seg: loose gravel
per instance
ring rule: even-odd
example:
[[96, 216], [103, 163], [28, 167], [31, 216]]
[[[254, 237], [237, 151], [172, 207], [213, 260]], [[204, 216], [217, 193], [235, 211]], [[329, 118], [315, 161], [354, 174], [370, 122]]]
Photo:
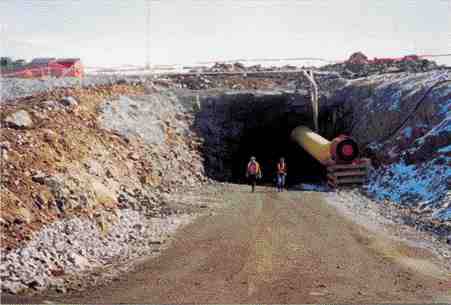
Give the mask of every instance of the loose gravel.
[[25, 246], [7, 253], [2, 253], [2, 261], [0, 265], [0, 274], [2, 291], [16, 293], [30, 288], [39, 291], [49, 288], [61, 292], [65, 292], [67, 288], [73, 286], [74, 280], [69, 277], [83, 274], [98, 268], [131, 261], [139, 257], [147, 257], [158, 252], [162, 244], [176, 231], [179, 226], [189, 223], [196, 216], [186, 215], [169, 216], [165, 218], [147, 218], [138, 212], [131, 210], [118, 210], [116, 217], [116, 222], [105, 232], [95, 219], [83, 218], [76, 217], [59, 221], [49, 225], [35, 235]]
[[385, 204], [379, 203], [361, 194], [359, 190], [342, 190], [337, 192], [330, 192], [324, 193], [324, 197], [329, 204], [337, 209], [344, 216], [374, 232], [378, 232], [403, 241], [413, 246], [428, 249], [443, 261], [445, 268], [451, 272], [451, 265], [449, 264], [451, 257], [451, 247], [438, 237], [426, 231], [420, 231], [409, 223], [405, 215], [392, 204]]
[[10, 78], [0, 78], [0, 102], [12, 100], [19, 98], [25, 97], [59, 88], [88, 87], [92, 86], [116, 84], [117, 83], [127, 83], [132, 84], [143, 83], [147, 80], [142, 76], [109, 75], [88, 75], [82, 79], [69, 77], [63, 78], [32, 79]]

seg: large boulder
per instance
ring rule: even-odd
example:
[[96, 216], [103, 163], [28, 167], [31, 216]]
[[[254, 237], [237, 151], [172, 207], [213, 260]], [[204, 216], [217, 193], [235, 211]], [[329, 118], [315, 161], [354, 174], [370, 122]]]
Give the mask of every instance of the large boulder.
[[70, 253], [68, 259], [77, 269], [79, 269], [83, 270], [90, 267], [91, 263], [90, 265], [89, 260], [84, 257], [75, 253]]
[[78, 106], [78, 102], [74, 97], [68, 96], [70, 97], [64, 97], [64, 98], [60, 100], [60, 103], [65, 106], [71, 108], [77, 107]]
[[23, 291], [28, 287], [23, 284], [23, 283], [15, 281], [11, 281], [5, 280], [6, 281], [2, 281], [1, 285], [2, 291], [7, 292], [13, 294], [17, 294]]
[[369, 61], [366, 55], [365, 55], [361, 52], [354, 52], [349, 58], [347, 62], [347, 63], [354, 64], [368, 64], [369, 62]]
[[9, 127], [16, 128], [31, 128], [33, 125], [33, 121], [31, 117], [27, 111], [23, 110], [20, 110], [16, 112], [12, 114], [11, 114], [4, 119], [4, 123]]

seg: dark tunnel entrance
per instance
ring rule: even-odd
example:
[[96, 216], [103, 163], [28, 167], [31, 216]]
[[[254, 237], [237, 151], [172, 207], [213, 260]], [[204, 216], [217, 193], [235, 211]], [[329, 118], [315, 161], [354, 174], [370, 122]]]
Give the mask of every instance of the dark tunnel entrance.
[[[262, 184], [273, 184], [276, 177], [276, 165], [280, 157], [285, 157], [288, 166], [287, 185], [291, 186], [301, 183], [319, 183], [325, 179], [325, 170], [321, 164], [296, 143], [291, 140], [290, 135], [293, 129], [300, 125], [312, 126], [312, 108], [309, 96], [297, 93], [258, 93], [241, 93], [207, 96], [200, 99], [200, 109], [196, 114], [195, 123], [196, 131], [204, 141], [201, 148], [204, 159], [204, 168], [207, 176], [218, 181], [225, 182], [246, 183], [245, 174], [246, 166], [251, 156], [255, 156], [261, 165], [263, 173]], [[330, 139], [338, 132], [330, 121], [328, 111], [324, 109], [319, 118], [320, 122], [321, 134]]]
[[244, 175], [247, 163], [250, 157], [254, 155], [261, 166], [263, 175], [261, 182], [265, 184], [275, 183], [276, 174], [276, 165], [280, 157], [284, 157], [287, 163], [288, 173], [286, 179], [287, 186], [303, 183], [321, 183], [324, 172], [324, 170], [320, 163], [290, 139], [291, 128], [289, 126], [273, 125], [267, 125], [260, 128], [246, 131], [244, 136], [241, 138], [238, 150], [233, 153], [232, 158], [232, 181], [242, 183], [246, 182]]

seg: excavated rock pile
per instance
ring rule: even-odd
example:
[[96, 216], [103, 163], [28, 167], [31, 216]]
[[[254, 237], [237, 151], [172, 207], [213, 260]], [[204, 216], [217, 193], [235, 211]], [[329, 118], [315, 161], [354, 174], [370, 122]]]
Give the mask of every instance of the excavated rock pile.
[[[290, 73], [277, 72], [273, 73], [258, 73], [261, 71], [254, 71], [254, 73], [248, 75], [244, 74], [178, 74], [160, 75], [157, 77], [152, 77], [141, 75], [90, 75], [81, 80], [74, 78], [25, 79], [13, 78], [5, 78], [0, 80], [0, 104], [6, 101], [14, 101], [20, 98], [35, 96], [61, 88], [89, 88], [93, 87], [120, 84], [135, 86], [151, 85], [169, 89], [177, 89], [202, 90], [211, 89], [234, 90], [308, 90], [310, 87], [309, 83], [304, 79], [304, 75], [300, 72]], [[347, 81], [334, 72], [330, 73], [317, 73], [316, 79], [322, 93], [326, 94], [344, 86]]]
[[141, 84], [145, 82], [145, 78], [141, 76], [108, 75], [87, 75], [82, 79], [71, 77], [67, 77], [55, 78], [51, 77], [44, 79], [3, 78], [0, 79], [0, 102], [26, 97], [33, 96], [37, 94], [46, 94], [46, 92], [61, 88], [87, 88], [93, 86], [102, 86], [122, 83], [123, 84]]
[[436, 71], [425, 73], [376, 76], [353, 81], [330, 98], [333, 102], [342, 107], [341, 111], [348, 114], [344, 119], [347, 133], [351, 134], [360, 144], [366, 155], [372, 158], [375, 169], [371, 175], [368, 186], [368, 193], [379, 200], [393, 202], [408, 209], [419, 224], [422, 220], [435, 222], [439, 225], [444, 222], [450, 224], [451, 218], [451, 96], [451, 72]]
[[326, 65], [320, 68], [321, 71], [333, 71], [339, 73], [341, 77], [348, 79], [353, 79], [367, 77], [374, 75], [378, 75], [390, 73], [399, 73], [403, 72], [416, 73], [432, 71], [445, 67], [441, 67], [434, 62], [426, 59], [408, 60], [385, 60], [377, 60], [373, 62], [366, 61], [358, 62], [350, 60], [343, 63], [334, 64], [330, 65]]
[[216, 63], [212, 66], [203, 68], [201, 72], [260, 72], [265, 71], [296, 70], [297, 66], [287, 65], [280, 67], [274, 66], [268, 67], [264, 67], [260, 64], [250, 66], [246, 66], [240, 62], [236, 62], [232, 64], [222, 63]]
[[[54, 285], [61, 288], [61, 276], [93, 266], [100, 266], [114, 258], [128, 258], [153, 251], [149, 241], [160, 242], [184, 220], [169, 220], [179, 211], [168, 206], [172, 194], [183, 193], [190, 189], [197, 188], [208, 180], [203, 175], [202, 157], [199, 151], [200, 139], [192, 129], [194, 119], [189, 102], [182, 105], [174, 94], [158, 91], [138, 85], [114, 85], [85, 88], [61, 89], [1, 105], [1, 131], [0, 138], [2, 159], [0, 216], [2, 261], [0, 265], [1, 291], [17, 293], [25, 289], [40, 290]], [[150, 229], [157, 225], [163, 226], [161, 232]]]
[[[174, 74], [162, 76], [162, 79], [156, 80], [155, 83], [166, 87], [179, 88], [184, 88], [192, 90], [203, 90], [216, 88], [238, 90], [302, 90], [310, 90], [310, 85], [301, 72], [286, 73], [282, 72], [275, 72], [273, 73], [254, 73], [245, 75], [235, 74], [199, 74], [195, 75], [189, 74], [185, 75], [181, 74]], [[340, 78], [337, 73], [316, 73], [315, 78], [322, 94], [328, 94], [346, 85], [347, 80]]]

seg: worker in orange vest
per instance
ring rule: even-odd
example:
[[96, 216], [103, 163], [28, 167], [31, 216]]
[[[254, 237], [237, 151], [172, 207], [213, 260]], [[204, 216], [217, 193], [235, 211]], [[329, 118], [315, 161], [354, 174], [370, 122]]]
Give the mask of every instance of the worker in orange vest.
[[282, 156], [277, 164], [277, 178], [276, 187], [278, 192], [282, 192], [285, 186], [285, 181], [287, 173], [287, 166], [285, 162], [285, 160]]
[[249, 163], [247, 164], [246, 173], [246, 178], [248, 178], [249, 182], [251, 185], [252, 192], [254, 192], [257, 181], [257, 179], [259, 179], [262, 177], [261, 168], [255, 157], [251, 156]]

